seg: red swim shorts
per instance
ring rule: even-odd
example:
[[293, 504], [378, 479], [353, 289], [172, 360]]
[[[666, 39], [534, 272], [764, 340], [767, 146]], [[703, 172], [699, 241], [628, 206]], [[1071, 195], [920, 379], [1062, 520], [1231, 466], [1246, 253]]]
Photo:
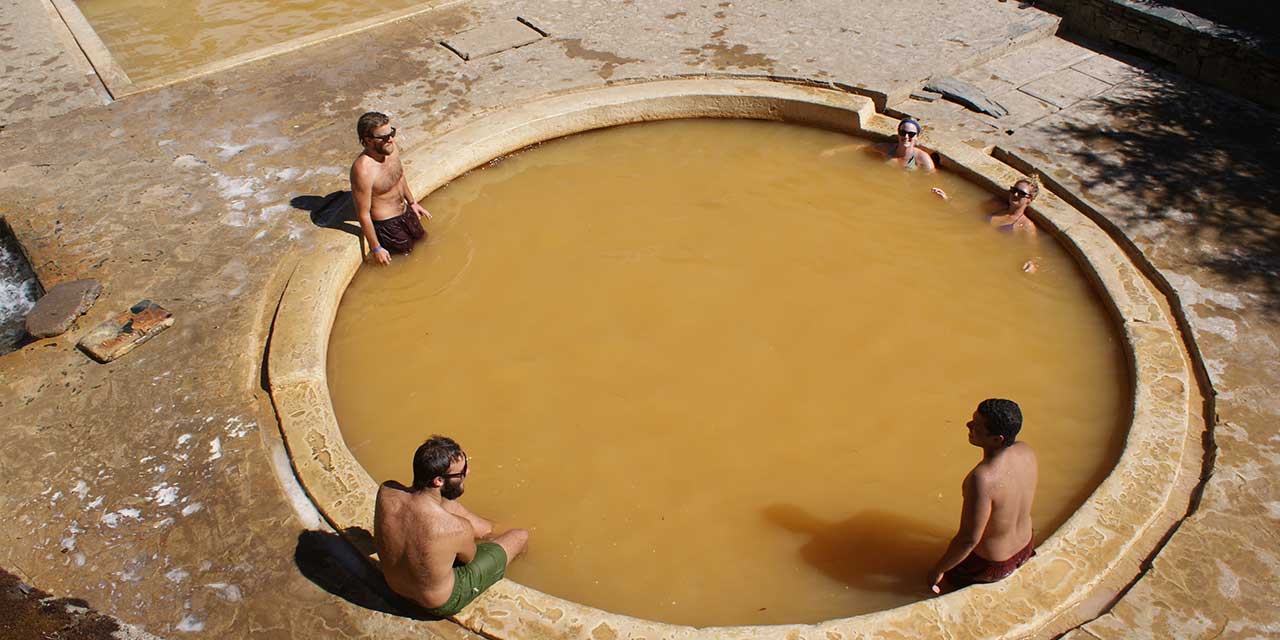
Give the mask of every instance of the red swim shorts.
[[947, 581], [956, 588], [967, 586], [977, 583], [987, 583], [996, 582], [1003, 579], [1012, 573], [1034, 555], [1034, 535], [1026, 546], [1011, 557], [1003, 561], [992, 561], [979, 556], [976, 552], [972, 552], [959, 564], [944, 574]]

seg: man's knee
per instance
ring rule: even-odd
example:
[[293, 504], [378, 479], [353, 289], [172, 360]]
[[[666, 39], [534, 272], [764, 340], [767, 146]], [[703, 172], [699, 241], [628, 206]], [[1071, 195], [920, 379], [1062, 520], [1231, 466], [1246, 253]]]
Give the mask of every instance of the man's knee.
[[494, 541], [502, 546], [507, 555], [508, 563], [512, 561], [524, 551], [527, 546], [529, 538], [529, 534], [527, 530], [521, 529], [512, 529], [496, 537]]

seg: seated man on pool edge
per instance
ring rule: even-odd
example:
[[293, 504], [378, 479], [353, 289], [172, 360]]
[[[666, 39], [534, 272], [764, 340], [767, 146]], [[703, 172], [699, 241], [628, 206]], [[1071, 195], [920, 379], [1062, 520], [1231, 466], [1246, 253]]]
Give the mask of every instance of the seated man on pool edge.
[[1035, 455], [1028, 443], [1015, 441], [1022, 424], [1021, 410], [1012, 400], [988, 399], [980, 403], [967, 425], [969, 443], [983, 449], [983, 458], [963, 480], [963, 508], [959, 530], [929, 575], [929, 586], [936, 594], [941, 592], [940, 584], [945, 578], [949, 586], [957, 588], [976, 583], [996, 582], [1006, 577], [1034, 555], [1033, 531], [1030, 513], [1036, 487], [1038, 469]]
[[455, 500], [463, 494], [468, 470], [468, 458], [455, 441], [443, 436], [433, 435], [418, 448], [413, 457], [414, 484], [410, 488], [391, 480], [380, 485], [375, 502], [374, 537], [386, 583], [393, 591], [425, 609], [426, 614], [439, 618], [455, 615], [481, 593], [503, 578], [507, 566], [526, 549], [528, 531], [514, 529], [490, 538], [493, 527], [488, 521], [472, 513]]
[[367, 112], [357, 120], [357, 135], [364, 149], [354, 161], [350, 170], [350, 180], [353, 200], [362, 235], [368, 244], [369, 252], [367, 257], [382, 265], [391, 263], [391, 252], [410, 253], [415, 243], [426, 236], [420, 217], [431, 218], [431, 214], [417, 203], [408, 187], [395, 138], [397, 132], [386, 115], [378, 112]]

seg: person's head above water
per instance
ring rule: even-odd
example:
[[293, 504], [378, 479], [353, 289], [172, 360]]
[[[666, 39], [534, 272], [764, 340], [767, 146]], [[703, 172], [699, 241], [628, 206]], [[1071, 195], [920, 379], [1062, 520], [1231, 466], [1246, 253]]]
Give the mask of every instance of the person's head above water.
[[464, 452], [454, 440], [445, 436], [433, 435], [424, 442], [416, 451], [413, 458], [413, 468], [414, 476], [412, 490], [417, 491], [439, 487], [442, 497], [453, 500], [462, 495], [464, 482], [468, 471], [468, 461]]
[[1027, 179], [1019, 179], [1010, 187], [1009, 192], [1011, 200], [1016, 204], [1020, 204], [1024, 199], [1028, 204], [1038, 196], [1039, 187], [1033, 180]]
[[918, 138], [922, 131], [921, 124], [912, 118], [908, 117], [899, 122], [897, 129], [897, 133], [900, 143], [909, 144], [914, 144]]
[[389, 124], [389, 117], [383, 113], [370, 111], [365, 113], [357, 121], [357, 134], [360, 141], [367, 151], [385, 155], [390, 153], [397, 130]]
[[970, 442], [977, 446], [1009, 447], [1014, 443], [1022, 425], [1022, 415], [1019, 407], [1014, 401], [994, 398], [984, 400], [979, 404], [972, 420], [967, 424]]

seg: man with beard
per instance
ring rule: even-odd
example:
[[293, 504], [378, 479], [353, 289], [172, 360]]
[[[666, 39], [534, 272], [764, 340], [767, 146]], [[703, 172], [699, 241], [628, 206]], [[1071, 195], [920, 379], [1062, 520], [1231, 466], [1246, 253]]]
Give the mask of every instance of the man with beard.
[[492, 524], [471, 512], [455, 500], [463, 494], [468, 468], [467, 457], [456, 442], [447, 437], [434, 435], [417, 448], [413, 460], [414, 483], [410, 488], [392, 480], [382, 484], [377, 493], [374, 520], [374, 536], [386, 582], [393, 591], [425, 609], [428, 615], [440, 618], [455, 615], [481, 593], [501, 579], [508, 564], [524, 551], [528, 540], [528, 531], [514, 529], [491, 538]]
[[410, 253], [415, 242], [425, 237], [426, 233], [421, 224], [420, 217], [431, 218], [430, 213], [418, 204], [408, 188], [395, 139], [396, 129], [389, 124], [389, 118], [381, 112], [367, 112], [360, 117], [357, 124], [357, 133], [364, 150], [354, 161], [350, 171], [352, 194], [362, 234], [369, 246], [368, 257], [382, 265], [390, 264], [391, 252]]

